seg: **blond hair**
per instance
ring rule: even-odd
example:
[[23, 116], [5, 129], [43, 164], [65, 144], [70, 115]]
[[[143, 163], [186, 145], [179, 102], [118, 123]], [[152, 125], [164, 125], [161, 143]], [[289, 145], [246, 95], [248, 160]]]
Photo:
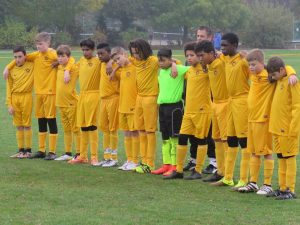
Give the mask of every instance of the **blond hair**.
[[35, 38], [35, 41], [38, 42], [46, 42], [50, 43], [51, 41], [51, 35], [49, 33], [45, 32], [40, 32], [42, 33], [38, 33]]
[[122, 54], [126, 54], [127, 53], [125, 49], [121, 47], [114, 47], [111, 51], [111, 57], [112, 59], [115, 55]]
[[265, 57], [263, 51], [259, 49], [254, 49], [252, 50], [248, 53], [247, 58], [246, 58], [248, 62], [255, 61], [255, 60], [263, 64], [264, 64], [264, 61]]

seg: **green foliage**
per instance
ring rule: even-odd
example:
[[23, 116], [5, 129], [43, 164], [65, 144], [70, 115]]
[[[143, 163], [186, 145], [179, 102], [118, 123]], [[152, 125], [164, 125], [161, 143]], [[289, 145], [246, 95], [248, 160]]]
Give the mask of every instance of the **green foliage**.
[[123, 43], [125, 46], [128, 46], [129, 42], [134, 39], [141, 38], [147, 40], [148, 36], [148, 33], [141, 31], [139, 31], [135, 28], [130, 28], [125, 31], [121, 32], [120, 35], [122, 37]]
[[67, 32], [59, 32], [54, 35], [53, 34], [52, 42], [52, 46], [55, 48], [62, 44], [66, 44], [71, 45], [72, 41], [72, 39], [71, 35]]
[[107, 40], [107, 35], [101, 30], [97, 29], [96, 31], [95, 29], [94, 35], [90, 38], [94, 41], [96, 42], [94, 43], [106, 42]]

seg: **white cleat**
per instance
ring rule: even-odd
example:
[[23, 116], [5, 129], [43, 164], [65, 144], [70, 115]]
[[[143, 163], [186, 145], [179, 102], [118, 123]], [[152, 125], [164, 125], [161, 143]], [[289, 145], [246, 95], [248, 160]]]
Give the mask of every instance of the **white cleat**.
[[105, 168], [114, 167], [118, 165], [118, 161], [116, 160], [111, 160], [113, 159], [109, 160], [104, 164], [101, 166]]
[[58, 161], [67, 161], [73, 159], [73, 157], [69, 155], [65, 154], [53, 160]]
[[133, 162], [129, 162], [125, 168], [124, 167], [123, 171], [131, 171], [137, 169], [135, 168], [139, 166], [140, 165]]

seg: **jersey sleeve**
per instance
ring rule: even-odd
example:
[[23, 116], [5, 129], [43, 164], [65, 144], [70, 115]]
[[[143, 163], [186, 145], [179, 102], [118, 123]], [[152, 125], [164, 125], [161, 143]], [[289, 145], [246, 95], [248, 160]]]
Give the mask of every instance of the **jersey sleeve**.
[[299, 83], [294, 86], [292, 86], [290, 87], [291, 91], [292, 103], [292, 116], [289, 131], [289, 136], [293, 137], [297, 137], [299, 135], [300, 129], [300, 85]]
[[12, 106], [11, 90], [12, 82], [11, 78], [9, 76], [8, 79], [6, 81], [6, 104], [8, 107]]

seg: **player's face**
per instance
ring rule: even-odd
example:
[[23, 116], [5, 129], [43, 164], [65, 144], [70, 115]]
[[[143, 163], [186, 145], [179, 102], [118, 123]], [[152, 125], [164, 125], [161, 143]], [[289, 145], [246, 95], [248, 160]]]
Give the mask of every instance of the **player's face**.
[[214, 58], [214, 54], [213, 52], [207, 53], [203, 51], [199, 52], [196, 53], [196, 54], [199, 60], [202, 65], [207, 65], [212, 63], [210, 62], [212, 62]]
[[124, 67], [128, 62], [128, 60], [126, 56], [122, 54], [117, 54], [115, 55], [114, 55], [113, 59], [119, 66]]
[[191, 50], [187, 50], [185, 54], [186, 58], [187, 61], [189, 65], [194, 66], [198, 63], [199, 63], [199, 60], [195, 52]]
[[170, 68], [172, 64], [172, 59], [165, 57], [161, 56], [163, 57], [159, 57], [159, 64], [160, 68], [165, 69]]
[[93, 54], [94, 50], [89, 48], [86, 46], [82, 46], [81, 49], [83, 53], [83, 56], [87, 59], [89, 59], [93, 57]]
[[20, 51], [21, 52], [16, 52], [13, 54], [14, 56], [15, 61], [17, 66], [22, 66], [25, 62], [26, 58], [26, 54], [25, 56], [24, 53]]
[[108, 62], [110, 59], [110, 53], [104, 49], [98, 49], [97, 52], [98, 58], [103, 62]]
[[258, 74], [264, 69], [264, 65], [256, 60], [252, 60], [254, 61], [250, 61], [249, 64], [249, 68], [250, 72], [254, 74]]
[[142, 60], [142, 58], [140, 56], [137, 48], [131, 48], [131, 52], [133, 57], [138, 60]]
[[208, 35], [206, 30], [197, 30], [197, 42], [202, 42], [200, 41], [206, 40], [210, 41], [212, 40], [212, 36], [210, 36]]
[[280, 71], [273, 72], [268, 74], [268, 76], [272, 79], [270, 80], [274, 80], [276, 81], [282, 79], [285, 75], [286, 77], [286, 73], [285, 68], [281, 67], [280, 70]]
[[37, 41], [36, 43], [36, 47], [39, 52], [46, 52], [48, 49], [50, 45], [50, 44], [49, 42], [41, 41]]
[[61, 65], [67, 65], [68, 61], [69, 61], [69, 57], [65, 54], [63, 55], [58, 55], [58, 63]]
[[236, 51], [236, 47], [235, 45], [230, 43], [226, 40], [222, 40], [221, 43], [221, 50], [224, 55], [227, 56], [227, 55], [231, 56], [235, 55]]

